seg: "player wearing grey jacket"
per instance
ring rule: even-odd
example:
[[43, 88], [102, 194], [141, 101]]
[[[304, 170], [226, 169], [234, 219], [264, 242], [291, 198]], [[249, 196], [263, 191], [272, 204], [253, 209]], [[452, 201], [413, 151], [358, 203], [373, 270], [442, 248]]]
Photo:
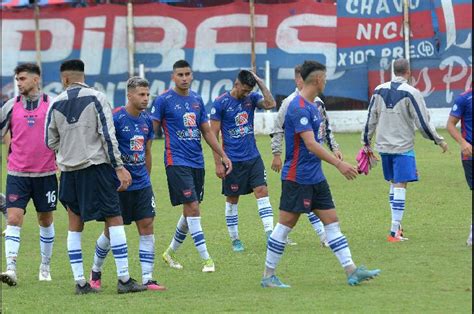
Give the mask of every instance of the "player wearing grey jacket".
[[409, 63], [406, 59], [399, 59], [394, 62], [393, 66], [396, 77], [393, 81], [382, 84], [376, 88], [369, 104], [368, 117], [366, 125], [362, 133], [362, 143], [367, 146], [371, 145], [372, 138], [376, 132], [376, 140], [375, 147], [381, 155], [384, 177], [390, 184], [389, 198], [392, 217], [391, 229], [387, 239], [390, 242], [399, 242], [409, 240], [403, 236], [401, 224], [405, 208], [406, 190], [408, 182], [418, 181], [414, 145], [416, 126], [423, 136], [441, 147], [444, 153], [448, 149], [447, 144], [430, 123], [430, 116], [421, 92], [407, 83], [411, 75]]

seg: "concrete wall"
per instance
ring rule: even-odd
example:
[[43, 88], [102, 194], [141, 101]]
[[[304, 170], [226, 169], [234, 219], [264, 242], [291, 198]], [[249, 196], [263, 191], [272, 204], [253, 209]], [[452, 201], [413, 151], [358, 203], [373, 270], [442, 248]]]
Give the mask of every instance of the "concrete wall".
[[[328, 114], [332, 128], [336, 132], [361, 132], [367, 120], [367, 110], [362, 111], [329, 111]], [[257, 113], [255, 117], [255, 130], [256, 134], [270, 134], [274, 125], [274, 121], [276, 117], [276, 113], [273, 112], [269, 113]], [[442, 108], [438, 109], [430, 109], [431, 123], [437, 128], [445, 128], [449, 113], [451, 109], [449, 108]]]

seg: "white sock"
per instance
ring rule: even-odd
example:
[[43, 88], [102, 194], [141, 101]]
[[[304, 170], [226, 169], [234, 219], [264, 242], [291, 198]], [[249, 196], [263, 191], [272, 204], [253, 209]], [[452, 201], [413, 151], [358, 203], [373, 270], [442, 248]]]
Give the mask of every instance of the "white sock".
[[109, 227], [110, 241], [112, 252], [114, 256], [117, 270], [117, 275], [119, 279], [123, 282], [127, 282], [130, 278], [129, 274], [128, 265], [128, 246], [127, 246], [125, 230], [123, 225], [119, 226]]
[[201, 217], [187, 217], [187, 221], [189, 229], [189, 230], [194, 241], [195, 246], [203, 260], [208, 260], [210, 257], [208, 252], [204, 235], [201, 225]]
[[81, 237], [82, 233], [80, 232], [68, 231], [67, 246], [71, 268], [73, 273], [74, 279], [79, 285], [83, 286], [86, 282], [84, 275], [83, 265], [83, 261], [81, 243]]
[[106, 257], [111, 248], [110, 241], [105, 235], [103, 232], [102, 233], [97, 240], [96, 243], [94, 258], [94, 262], [92, 268], [93, 272], [101, 272]]
[[257, 200], [258, 207], [259, 213], [260, 216], [264, 227], [264, 232], [268, 232], [273, 230], [273, 212], [269, 197], [265, 197]]
[[325, 228], [329, 245], [331, 249], [336, 256], [340, 263], [342, 267], [346, 268], [349, 267], [354, 267], [354, 263], [352, 259], [350, 249], [346, 237], [342, 234], [340, 230], [340, 226], [338, 222], [326, 225]]
[[317, 215], [316, 215], [312, 212], [311, 212], [307, 214], [309, 221], [317, 234], [317, 235], [321, 237], [325, 232], [324, 226], [322, 222]]
[[182, 214], [178, 222], [174, 237], [173, 238], [171, 242], [170, 247], [175, 253], [184, 241], [189, 230], [188, 225], [186, 219]]
[[21, 227], [8, 225], [7, 224], [5, 234], [5, 250], [7, 266], [6, 270], [11, 270], [16, 271], [16, 262], [19, 250], [20, 244], [20, 237]]
[[390, 186], [389, 194], [389, 198], [390, 208], [393, 209], [393, 205], [394, 193], [394, 186], [392, 183]]
[[269, 277], [273, 275], [276, 268], [283, 254], [285, 247], [287, 238], [292, 229], [279, 223], [278, 222], [268, 240], [267, 246], [266, 263], [265, 262], [266, 267], [264, 277]]
[[239, 239], [238, 226], [238, 204], [233, 204], [226, 202], [226, 211], [225, 209], [226, 222], [229, 234], [232, 241]]
[[399, 229], [403, 216], [405, 208], [406, 193], [406, 189], [404, 188], [394, 188], [394, 197], [392, 209], [392, 218], [391, 235], [394, 237]]
[[42, 264], [50, 265], [49, 264], [51, 259], [53, 248], [55, 236], [55, 232], [54, 225], [53, 222], [49, 227], [45, 227], [39, 226], [40, 230], [40, 248], [42, 259]]
[[144, 235], [140, 236], [139, 245], [139, 254], [140, 262], [142, 270], [142, 283], [145, 284], [149, 281], [152, 280], [154, 264], [155, 254], [154, 246], [155, 242], [155, 238], [153, 234], [149, 235]]

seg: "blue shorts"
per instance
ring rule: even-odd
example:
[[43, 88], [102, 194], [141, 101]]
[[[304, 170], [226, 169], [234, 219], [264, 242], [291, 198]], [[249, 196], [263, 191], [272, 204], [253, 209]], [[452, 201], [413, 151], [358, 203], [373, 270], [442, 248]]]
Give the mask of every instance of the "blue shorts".
[[410, 156], [395, 154], [381, 154], [383, 170], [385, 180], [390, 181], [394, 183], [402, 183], [418, 181], [418, 173], [416, 165], [416, 160], [414, 156]]
[[196, 202], [202, 203], [204, 195], [205, 170], [201, 169], [182, 166], [168, 166], [166, 170], [169, 192], [171, 203], [174, 206]]
[[147, 218], [153, 218], [155, 215], [155, 200], [152, 188], [151, 186], [142, 189], [129, 191], [119, 192], [120, 204], [123, 221], [125, 225], [130, 225], [134, 221], [138, 221]]
[[317, 184], [311, 185], [304, 185], [294, 182], [284, 180], [286, 181], [282, 181], [282, 192], [280, 202], [280, 210], [299, 214], [304, 213], [309, 213], [314, 210], [326, 210], [335, 209], [335, 205], [333, 199], [328, 182], [325, 180]]
[[230, 174], [226, 176], [222, 183], [222, 193], [226, 196], [236, 196], [251, 194], [256, 187], [267, 186], [266, 179], [266, 170], [262, 158], [259, 157], [248, 161], [233, 163], [233, 170]]
[[92, 165], [87, 168], [75, 171], [65, 172], [61, 174], [59, 198], [64, 207], [69, 208], [84, 221], [96, 220], [101, 221], [111, 217], [121, 216], [120, 204], [117, 190], [119, 183], [114, 175], [115, 171], [111, 165], [108, 164]]
[[37, 212], [48, 212], [56, 210], [58, 185], [57, 178], [55, 174], [43, 177], [23, 177], [11, 175], [7, 175], [6, 188], [6, 208], [20, 208], [26, 211], [27, 205], [30, 199], [32, 199]]
[[470, 160], [463, 160], [462, 162], [464, 170], [465, 176], [467, 183], [471, 190], [472, 190], [472, 159]]

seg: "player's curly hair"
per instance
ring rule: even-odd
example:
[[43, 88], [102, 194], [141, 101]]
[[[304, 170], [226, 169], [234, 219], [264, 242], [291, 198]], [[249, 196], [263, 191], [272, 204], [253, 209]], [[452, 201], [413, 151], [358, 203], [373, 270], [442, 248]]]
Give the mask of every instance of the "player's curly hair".
[[40, 68], [37, 64], [31, 63], [25, 63], [17, 66], [14, 70], [15, 75], [17, 75], [22, 72], [28, 72], [26, 73], [36, 74], [39, 76], [41, 76], [41, 72]]

